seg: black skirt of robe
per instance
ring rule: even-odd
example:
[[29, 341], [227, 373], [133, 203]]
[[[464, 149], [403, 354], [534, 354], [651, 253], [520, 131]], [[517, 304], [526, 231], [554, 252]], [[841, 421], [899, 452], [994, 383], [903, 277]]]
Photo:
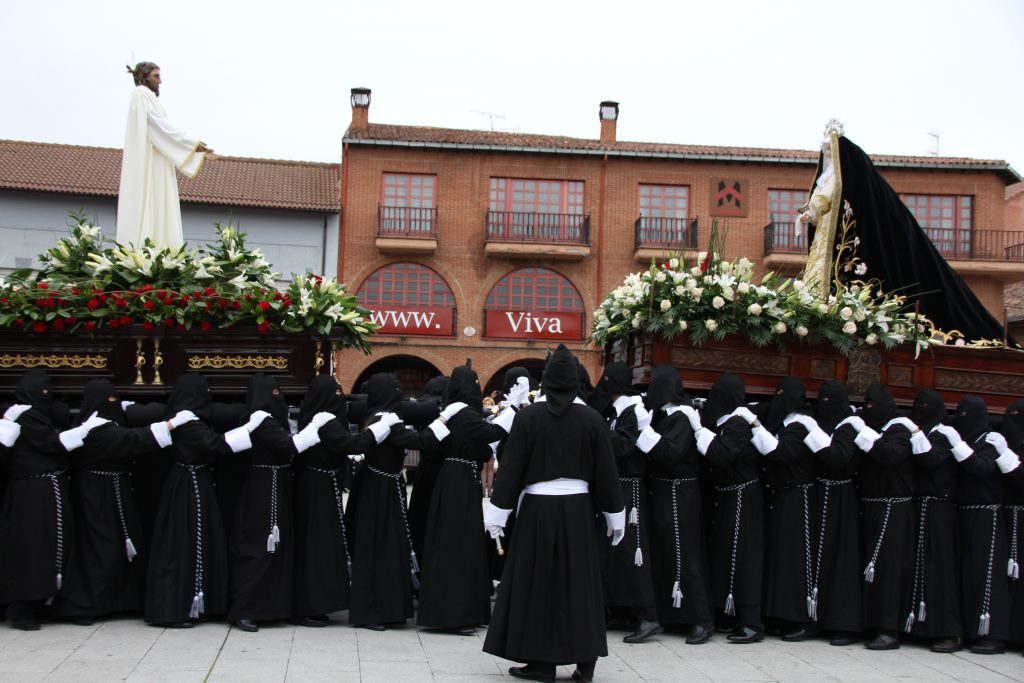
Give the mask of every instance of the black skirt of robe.
[[[908, 615], [913, 607], [915, 621], [912, 631], [913, 635], [934, 639], [963, 637], [960, 597], [959, 535], [956, 508], [951, 501], [929, 499], [915, 502], [915, 511], [919, 529], [922, 505], [926, 505], [923, 543], [919, 538], [917, 552], [921, 553], [923, 586], [918, 585], [915, 596], [907, 606], [905, 610]], [[922, 591], [925, 603], [925, 622], [917, 620]], [[917, 570], [915, 557], [915, 575]]]
[[[817, 574], [818, 599], [817, 610], [819, 627], [830, 631], [859, 632], [863, 629], [862, 597], [863, 571], [860, 505], [856, 489], [853, 482], [843, 484], [829, 485], [826, 497], [824, 484], [818, 484], [818, 534], [816, 543], [820, 543], [820, 553], [816, 550], [817, 561], [821, 564]], [[824, 529], [820, 526], [824, 519]]]
[[[1017, 643], [1024, 643], [1024, 574], [1018, 569], [1018, 578], [1009, 580], [1010, 600], [1010, 622], [1008, 640]], [[1018, 565], [1024, 561], [1024, 506], [1014, 504], [1006, 506], [1005, 515], [1010, 548], [1016, 547], [1016, 556], [1012, 558], [1017, 561]], [[1012, 543], [1016, 535], [1016, 544]], [[1008, 493], [1011, 487], [1007, 487]]]
[[[151, 624], [165, 624], [187, 621], [195, 593], [197, 521], [197, 507], [192, 476], [186, 468], [176, 464], [170, 468], [165, 484], [155, 525], [147, 574], [144, 604], [144, 620]], [[204, 595], [205, 615], [223, 615], [227, 612], [228, 592], [227, 539], [214, 491], [213, 474], [209, 466], [195, 470], [199, 494], [198, 511], [201, 515], [202, 563], [202, 588]], [[187, 429], [187, 425], [175, 431]]]
[[979, 639], [979, 616], [983, 611], [986, 584], [991, 577], [988, 604], [990, 623], [987, 639], [1006, 641], [1010, 632], [1010, 603], [1009, 581], [1006, 571], [1008, 556], [1008, 535], [1001, 511], [996, 514], [996, 530], [993, 536], [993, 513], [987, 509], [974, 510], [961, 507], [959, 511], [961, 548], [961, 583], [963, 632], [966, 641]]
[[391, 624], [403, 622], [413, 616], [412, 584], [410, 564], [410, 547], [402, 514], [405, 492], [405, 479], [400, 477], [397, 487], [394, 478], [380, 475], [365, 466], [357, 474], [346, 512], [346, 524], [351, 536], [353, 569], [348, 623], [355, 625], [372, 624]]
[[[627, 523], [624, 539], [616, 546], [599, 544], [606, 607], [643, 607], [654, 608], [656, 603], [651, 565], [650, 527], [652, 518], [646, 483], [642, 480], [639, 485], [638, 525], [629, 523], [629, 515], [634, 506], [633, 482], [619, 480], [627, 516]], [[601, 515], [597, 525], [599, 533], [606, 534], [605, 520]], [[642, 565], [636, 565], [636, 555], [638, 546], [642, 555]]]
[[336, 469], [317, 471], [297, 466], [294, 481], [294, 511], [295, 555], [293, 601], [293, 613], [297, 616], [311, 616], [327, 614], [348, 609], [350, 580], [348, 569], [349, 556], [343, 510], [340, 514], [332, 478], [337, 484], [340, 495], [342, 473]]
[[504, 571], [483, 648], [485, 652], [513, 661], [564, 664], [592, 661], [607, 655], [607, 646], [598, 547], [608, 542], [598, 537], [592, 520], [594, 514], [590, 494], [572, 495], [525, 495], [517, 513], [517, 543], [507, 551]]
[[816, 492], [813, 486], [784, 488], [774, 492], [766, 522], [764, 615], [768, 618], [784, 620], [790, 622], [811, 622], [807, 599], [810, 595], [813, 578], [815, 548], [813, 544], [817, 536], [817, 524], [813, 516], [816, 505]]
[[[912, 589], [915, 536], [914, 506], [909, 502], [892, 503], [885, 534], [876, 562], [873, 582], [863, 581], [863, 592], [864, 628], [890, 632], [902, 632]], [[863, 541], [862, 552], [863, 563], [862, 572], [871, 559], [880, 536], [886, 509], [886, 503], [862, 502]]]
[[[732, 586], [737, 616], [749, 627], [758, 629], [762, 626], [760, 618], [763, 594], [764, 540], [764, 497], [760, 482], [754, 482], [743, 488], [741, 494], [742, 505], [734, 576]], [[736, 491], [716, 491], [715, 504], [710, 557], [711, 580], [715, 606], [719, 611], [724, 608], [730, 589], [730, 580], [737, 497]], [[748, 623], [747, 613], [755, 616], [751, 620], [757, 623]]]
[[415, 478], [409, 498], [409, 523], [413, 544], [418, 557], [425, 557], [424, 542], [431, 503], [435, 486], [443, 464], [443, 456], [436, 450], [425, 450], [420, 452], [420, 461], [415, 473]]
[[460, 462], [445, 461], [436, 481], [424, 540], [425, 552], [421, 565], [421, 584], [417, 614], [417, 624], [423, 627], [446, 628], [472, 626], [487, 624], [490, 617], [490, 597], [492, 590], [487, 543], [483, 529], [482, 492], [475, 466]]
[[[709, 624], [713, 622], [710, 582], [705, 545], [701, 497], [697, 481], [674, 483], [659, 479], [649, 479], [651, 565], [656, 609], [661, 624]], [[673, 586], [678, 579], [683, 597], [679, 607], [674, 607]], [[673, 487], [675, 491], [676, 504], [673, 508]]]

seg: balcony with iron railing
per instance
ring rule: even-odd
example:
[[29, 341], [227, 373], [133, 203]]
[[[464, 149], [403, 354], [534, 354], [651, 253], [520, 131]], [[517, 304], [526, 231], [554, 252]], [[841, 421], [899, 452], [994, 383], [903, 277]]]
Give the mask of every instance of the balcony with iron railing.
[[488, 211], [486, 216], [485, 237], [485, 253], [492, 256], [509, 257], [543, 257], [568, 260], [580, 260], [590, 254], [590, 215], [522, 212]]
[[436, 253], [437, 241], [438, 210], [434, 207], [429, 208], [398, 206], [378, 206], [377, 219], [376, 246], [382, 253], [431, 254]]
[[634, 257], [638, 263], [648, 264], [652, 258], [656, 260], [679, 253], [692, 257], [699, 248], [698, 235], [698, 218], [673, 218], [642, 216], [634, 222]]

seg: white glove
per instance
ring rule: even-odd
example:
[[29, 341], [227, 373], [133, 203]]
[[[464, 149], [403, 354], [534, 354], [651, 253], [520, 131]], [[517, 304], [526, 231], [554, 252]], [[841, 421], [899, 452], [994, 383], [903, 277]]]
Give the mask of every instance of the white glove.
[[453, 416], [467, 406], [464, 402], [453, 402], [442, 410], [439, 417], [446, 422]]
[[850, 415], [839, 423], [836, 428], [837, 429], [842, 426], [848, 424], [854, 426], [855, 430], [859, 432], [866, 428], [866, 424], [862, 418], [855, 415]]
[[778, 439], [773, 435], [764, 426], [760, 425], [752, 429], [752, 435], [751, 442], [763, 456], [775, 450], [778, 445]]
[[929, 452], [931, 449], [931, 443], [926, 434], [919, 429], [912, 433], [910, 440], [912, 448], [912, 453], [916, 455]]
[[809, 431], [807, 436], [802, 440], [813, 453], [817, 453], [821, 450], [831, 445], [831, 437], [821, 429], [815, 425], [815, 427]]
[[335, 419], [335, 415], [328, 412], [317, 412], [311, 419], [309, 424], [314, 425], [318, 431], [323, 425], [332, 420]]
[[605, 518], [607, 530], [607, 534], [611, 539], [611, 545], [616, 546], [621, 542], [625, 534], [625, 521], [626, 523], [625, 508], [621, 511], [614, 513], [603, 512]]
[[751, 424], [757, 420], [756, 415], [746, 407], [742, 406], [735, 409], [731, 414], [733, 416], [737, 416], [742, 418], [749, 424]]
[[697, 440], [697, 447], [701, 455], [706, 455], [709, 446], [716, 436], [716, 434], [707, 428], [699, 427], [695, 432], [695, 436]]
[[653, 414], [652, 412], [648, 411], [641, 405], [637, 405], [634, 407], [639, 431], [642, 431], [650, 426], [652, 420]]
[[517, 408], [523, 404], [528, 403], [529, 387], [529, 380], [525, 377], [518, 377], [515, 384], [505, 396], [505, 400], [508, 404]]
[[264, 410], [258, 410], [253, 412], [245, 426], [247, 432], [251, 433], [265, 420], [272, 416]]
[[814, 418], [808, 415], [796, 413], [788, 417], [784, 420], [784, 425], [787, 426], [794, 422], [798, 423], [805, 427], [810, 432], [818, 428], [818, 425]]
[[374, 436], [376, 443], [379, 444], [386, 440], [390, 434], [391, 430], [391, 426], [384, 420], [384, 416], [383, 414], [379, 420], [369, 425], [367, 428]]
[[0, 421], [0, 442], [4, 446], [9, 448], [13, 446], [20, 434], [21, 430], [21, 426], [16, 422], [4, 419]]
[[[304, 428], [292, 437], [294, 447], [296, 448], [297, 453], [301, 453], [320, 443], [319, 426], [315, 423], [316, 415], [314, 419]], [[333, 415], [326, 413], [318, 413], [318, 415], [329, 415], [333, 420]]]
[[12, 421], [17, 421], [21, 414], [30, 409], [32, 405], [20, 404], [13, 404], [4, 412], [3, 418]]
[[870, 451], [876, 441], [881, 438], [881, 434], [873, 429], [865, 425], [862, 429], [860, 429], [856, 438], [855, 439], [855, 443], [862, 451], [866, 453]]
[[94, 412], [90, 417], [79, 426], [79, 429], [83, 429], [85, 434], [87, 434], [95, 428], [107, 423], [111, 421], [98, 416], [98, 412]]
[[504, 536], [504, 528], [507, 524], [507, 520], [511, 512], [511, 509], [506, 509], [498, 508], [489, 501], [485, 507], [483, 519], [485, 532], [495, 539]]
[[134, 401], [127, 400], [123, 400], [122, 399], [121, 404], [122, 411], [127, 409], [127, 408], [132, 405], [136, 405]]
[[1020, 464], [1020, 460], [1018, 455], [1013, 450], [1007, 449], [1000, 454], [996, 461], [996, 463], [1002, 473], [1006, 474], [1015, 470]]
[[654, 447], [662, 438], [660, 434], [648, 426], [642, 431], [640, 433], [636, 443], [637, 447], [646, 454], [649, 454]]
[[188, 410], [182, 410], [173, 416], [169, 421], [172, 427], [176, 428], [191, 421], [195, 421], [199, 419], [194, 413]]
[[59, 433], [58, 437], [65, 449], [70, 452], [84, 445], [84, 439], [89, 431], [82, 426], [78, 426]]
[[935, 426], [931, 431], [940, 433], [944, 436], [952, 447], [956, 447], [958, 444], [963, 443], [963, 439], [953, 426], [939, 424]]
[[1001, 433], [995, 432], [988, 432], [984, 438], [986, 442], [994, 446], [999, 453], [1001, 453], [1008, 449], [1008, 444], [1005, 438]]
[[699, 414], [695, 409], [689, 406], [682, 406], [680, 410], [685, 415], [689, 422], [693, 431], [697, 431], [702, 426]]
[[913, 421], [906, 417], [898, 417], [892, 419], [884, 425], [881, 431], [886, 431], [893, 425], [898, 424], [904, 427], [913, 434], [915, 431], [919, 431], [919, 428]]
[[401, 418], [397, 414], [392, 412], [391, 412], [381, 414], [379, 422], [384, 424], [390, 428], [394, 426], [403, 422]]

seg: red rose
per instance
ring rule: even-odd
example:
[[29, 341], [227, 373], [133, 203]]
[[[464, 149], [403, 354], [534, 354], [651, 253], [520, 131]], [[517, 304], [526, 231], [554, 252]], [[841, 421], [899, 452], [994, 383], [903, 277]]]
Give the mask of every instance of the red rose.
[[244, 298], [246, 302], [247, 301], [249, 301], [253, 298], [252, 297], [250, 294], [246, 294]]
[[275, 292], [274, 295], [274, 299], [277, 300], [281, 300], [282, 298], [282, 294], [279, 292]]
[[261, 288], [260, 291], [260, 295], [266, 295], [267, 291], [266, 289]]
[[182, 323], [178, 323], [177, 325], [177, 329], [180, 330], [184, 331], [186, 329], [184, 324]]
[[208, 331], [211, 327], [211, 323], [207, 321], [203, 321], [200, 326], [202, 331]]
[[128, 304], [127, 300], [121, 297], [118, 297], [115, 301], [116, 306], [121, 307], [126, 307]]
[[171, 318], [168, 318], [164, 320], [164, 325], [169, 328], [173, 327], [176, 323], [175, 319]]
[[210, 310], [213, 304], [209, 301], [204, 301], [203, 303], [205, 311], [206, 310]]
[[199, 291], [197, 291], [193, 293], [192, 298], [195, 300], [199, 300], [203, 297], [203, 292]]
[[34, 332], [44, 332], [47, 328], [46, 323], [42, 321], [38, 321], [33, 324], [32, 328]]
[[88, 301], [87, 306], [90, 310], [94, 310], [99, 307], [100, 303], [98, 299], [92, 298]]
[[270, 327], [270, 323], [268, 321], [264, 321], [258, 325], [258, 328], [261, 333], [264, 333], [268, 331]]
[[222, 309], [226, 308], [228, 304], [228, 303], [227, 299], [221, 298], [218, 303], [218, 307]]
[[66, 325], [73, 325], [77, 322], [77, 318], [73, 317], [65, 317], [64, 321]]
[[205, 293], [207, 296], [211, 296], [215, 294], [216, 293], [214, 288], [210, 287], [209, 287], [205, 289]]
[[54, 329], [60, 331], [64, 329], [64, 323], [62, 319], [58, 318], [53, 321], [52, 325]]
[[71, 287], [71, 293], [76, 296], [81, 294], [81, 290], [75, 287]]
[[100, 292], [97, 297], [99, 301], [105, 303], [107, 300], [107, 295], [104, 293]]
[[84, 325], [85, 329], [88, 331], [93, 331], [96, 327], [96, 323], [93, 321], [86, 321]]
[[236, 300], [231, 302], [231, 308], [234, 310], [238, 310], [242, 307], [240, 302]]
[[147, 300], [144, 304], [144, 308], [148, 310], [152, 310], [155, 308], [156, 304], [153, 300]]
[[166, 291], [161, 289], [162, 290], [157, 290], [155, 293], [158, 299], [164, 299], [168, 296], [167, 295]]
[[152, 290], [154, 287], [150, 284], [145, 284], [147, 285], [143, 285], [140, 289], [141, 292], [147, 292]]
[[7, 304], [9, 303], [9, 298], [7, 297], [3, 297], [1, 298], [0, 299], [0, 303]]
[[101, 294], [104, 290], [100, 288], [94, 287], [94, 293], [99, 294]]
[[323, 277], [318, 275], [314, 275], [313, 278], [315, 287], [319, 288], [323, 280]]
[[23, 319], [20, 318], [16, 318], [13, 322], [14, 327], [21, 327], [25, 324], [24, 323]]
[[108, 326], [113, 329], [116, 329], [120, 324], [118, 320], [119, 319], [112, 319], [108, 322]]
[[44, 290], [49, 288], [48, 284], [44, 282], [40, 282], [38, 283], [37, 284], [38, 288], [43, 289], [45, 289]]
[[148, 331], [152, 330], [156, 327], [155, 326], [152, 322], [148, 321], [144, 321], [142, 324], [144, 329]]
[[131, 325], [132, 323], [132, 318], [129, 316], [125, 315], [120, 318], [120, 323], [123, 325]]
[[261, 310], [265, 312], [265, 311], [269, 310], [270, 306], [270, 303], [265, 301], [261, 301], [258, 305]]
[[167, 297], [162, 300], [165, 305], [169, 305], [173, 304], [173, 298], [171, 297]]

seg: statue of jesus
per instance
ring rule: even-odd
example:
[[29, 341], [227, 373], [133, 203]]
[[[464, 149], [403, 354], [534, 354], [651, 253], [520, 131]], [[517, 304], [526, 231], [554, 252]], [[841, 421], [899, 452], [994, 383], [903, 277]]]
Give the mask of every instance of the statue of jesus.
[[213, 159], [213, 150], [171, 124], [158, 98], [161, 81], [160, 67], [150, 62], [139, 62], [134, 69], [128, 67], [136, 86], [132, 94], [127, 123], [119, 191], [116, 239], [118, 243], [141, 246], [147, 237], [160, 246], [180, 246], [184, 243], [175, 167], [191, 178], [197, 174], [206, 155]]

